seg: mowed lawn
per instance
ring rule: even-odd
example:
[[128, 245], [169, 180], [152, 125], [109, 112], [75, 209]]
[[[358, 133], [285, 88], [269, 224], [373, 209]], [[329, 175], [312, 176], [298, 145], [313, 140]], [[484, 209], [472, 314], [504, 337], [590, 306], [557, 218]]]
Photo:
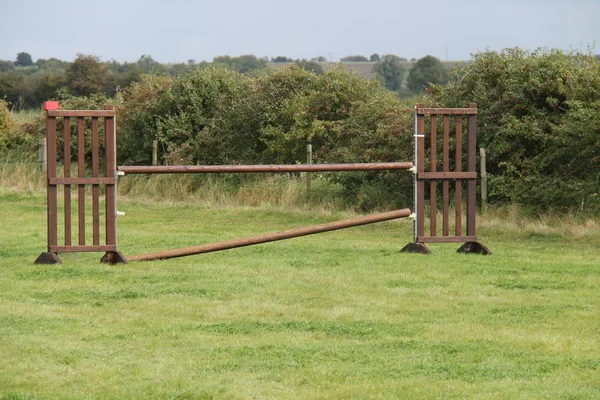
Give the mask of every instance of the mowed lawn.
[[[189, 399], [363, 399], [367, 398], [452, 399], [600, 399], [600, 232], [584, 232], [579, 236], [531, 230], [526, 224], [519, 229], [502, 229], [482, 223], [478, 236], [495, 253], [491, 256], [455, 254], [458, 245], [432, 245], [432, 256], [401, 254], [397, 251], [412, 238], [411, 220], [394, 221], [227, 251], [170, 260], [110, 266], [98, 263], [101, 253], [61, 255], [63, 265], [33, 265], [33, 261], [46, 246], [45, 194], [8, 193], [0, 191], [0, 399], [158, 398]], [[190, 204], [143, 204], [123, 197], [118, 208], [128, 214], [118, 220], [121, 251], [126, 255], [194, 245], [342, 219], [349, 216], [269, 208], [212, 208]]]

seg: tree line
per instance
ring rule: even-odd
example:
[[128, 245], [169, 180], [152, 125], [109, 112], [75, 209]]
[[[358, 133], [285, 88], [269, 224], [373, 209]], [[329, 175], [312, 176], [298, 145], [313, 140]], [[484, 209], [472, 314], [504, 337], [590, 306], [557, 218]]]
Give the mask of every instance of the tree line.
[[[104, 62], [97, 56], [79, 53], [72, 63], [54, 58], [33, 60], [29, 53], [23, 52], [17, 54], [15, 61], [0, 60], [0, 98], [8, 102], [14, 110], [37, 108], [45, 101], [67, 92], [76, 96], [85, 96], [96, 93], [104, 93], [111, 96], [135, 82], [139, 82], [142, 75], [151, 73], [173, 76], [189, 72], [196, 68], [221, 67], [240, 73], [268, 73], [269, 59], [249, 55], [233, 57], [227, 55], [215, 57], [211, 62], [196, 63], [192, 58], [187, 63], [161, 64], [148, 55], [142, 55], [137, 61], [120, 63], [114, 60]], [[421, 93], [430, 84], [444, 84], [448, 78], [448, 72], [439, 59], [432, 56], [427, 56], [417, 60], [409, 71], [402, 64], [407, 59], [394, 55], [384, 55], [372, 54], [370, 59], [360, 56], [348, 56], [341, 59], [342, 63], [373, 61], [372, 74], [388, 89], [404, 96]], [[327, 60], [321, 55], [310, 60], [291, 59], [282, 55], [269, 60], [275, 63], [291, 63], [319, 75], [324, 73], [323, 63]]]
[[[238, 60], [222, 58], [219, 65], [210, 65], [174, 75], [163, 73], [141, 74], [137, 80], [112, 94], [103, 92], [58, 93], [64, 109], [100, 109], [107, 103], [115, 103], [119, 122], [119, 159], [122, 164], [150, 164], [152, 140], [159, 141], [161, 162], [167, 164], [303, 163], [307, 143], [313, 144], [315, 162], [379, 162], [412, 160], [414, 105], [418, 101], [434, 107], [463, 107], [475, 101], [478, 107], [478, 144], [487, 150], [490, 203], [516, 202], [536, 210], [554, 208], [583, 208], [599, 210], [600, 201], [600, 64], [593, 55], [550, 49], [527, 51], [513, 47], [499, 52], [489, 51], [476, 54], [468, 65], [451, 71], [446, 84], [427, 83], [427, 92], [410, 99], [401, 98], [374, 79], [367, 79], [343, 68], [334, 68], [319, 74], [294, 65], [264, 73], [236, 72]], [[384, 172], [327, 175], [342, 188], [350, 205], [362, 209], [412, 204], [412, 180], [410, 176]], [[21, 147], [31, 154], [45, 131], [42, 112], [36, 123], [14, 126], [4, 101], [0, 100], [0, 149], [7, 151]], [[432, 62], [426, 56], [414, 64]]]

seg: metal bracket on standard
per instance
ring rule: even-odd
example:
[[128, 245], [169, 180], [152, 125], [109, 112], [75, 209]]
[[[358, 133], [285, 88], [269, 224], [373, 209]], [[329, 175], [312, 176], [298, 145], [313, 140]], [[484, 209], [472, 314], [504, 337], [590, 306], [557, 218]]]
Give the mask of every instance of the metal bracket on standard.
[[56, 253], [46, 252], [42, 252], [35, 261], [35, 264], [62, 264], [61, 260], [59, 259], [57, 254]]
[[458, 250], [457, 248], [457, 252], [462, 253], [469, 253], [485, 255], [491, 255], [492, 253], [486, 246], [479, 242], [465, 242]]
[[409, 253], [428, 254], [432, 254], [431, 250], [430, 250], [422, 243], [408, 243], [407, 245], [403, 247], [400, 251], [402, 253]]
[[102, 257], [100, 261], [103, 263], [111, 264], [112, 265], [116, 264], [121, 263], [127, 264], [127, 260], [120, 252], [116, 251], [109, 251], [111, 252], [106, 252], [106, 254]]

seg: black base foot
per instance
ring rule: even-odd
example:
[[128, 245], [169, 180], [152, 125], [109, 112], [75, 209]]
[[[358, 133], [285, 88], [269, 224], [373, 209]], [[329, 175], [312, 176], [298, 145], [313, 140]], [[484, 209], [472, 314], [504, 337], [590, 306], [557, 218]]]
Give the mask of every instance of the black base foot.
[[114, 264], [122, 263], [126, 264], [127, 262], [126, 258], [119, 252], [114, 251], [116, 252], [108, 252], [102, 257], [100, 261], [103, 263]]
[[401, 249], [400, 252], [411, 253], [428, 254], [432, 254], [432, 252], [422, 243], [409, 243]]
[[57, 253], [43, 252], [38, 257], [35, 261], [35, 264], [62, 264], [61, 260], [59, 259]]
[[469, 253], [485, 255], [489, 255], [493, 254], [491, 252], [486, 246], [479, 242], [465, 242], [457, 251], [457, 252], [462, 253]]

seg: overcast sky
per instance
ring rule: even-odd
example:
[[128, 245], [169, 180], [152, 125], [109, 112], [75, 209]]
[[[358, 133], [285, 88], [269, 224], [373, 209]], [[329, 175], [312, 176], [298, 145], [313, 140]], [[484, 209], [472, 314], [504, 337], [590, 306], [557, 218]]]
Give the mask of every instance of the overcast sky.
[[134, 61], [145, 53], [162, 63], [186, 62], [190, 59], [211, 61], [215, 56], [253, 54], [259, 57], [287, 56], [293, 58], [310, 58], [321, 55], [334, 61], [347, 55], [394, 54], [409, 58], [418, 58], [431, 54], [443, 60], [467, 60], [476, 52], [517, 46], [526, 49], [542, 47], [583, 50], [593, 47], [594, 54], [600, 53], [600, 0], [432, 0], [422, 1], [380, 0], [307, 0], [288, 2], [284, 0], [197, 0], [103, 0], [99, 1], [79, 0], [0, 0], [0, 60], [15, 60], [17, 52], [29, 52], [33, 59], [54, 57], [67, 61], [74, 60], [77, 53], [94, 54], [103, 60]]

